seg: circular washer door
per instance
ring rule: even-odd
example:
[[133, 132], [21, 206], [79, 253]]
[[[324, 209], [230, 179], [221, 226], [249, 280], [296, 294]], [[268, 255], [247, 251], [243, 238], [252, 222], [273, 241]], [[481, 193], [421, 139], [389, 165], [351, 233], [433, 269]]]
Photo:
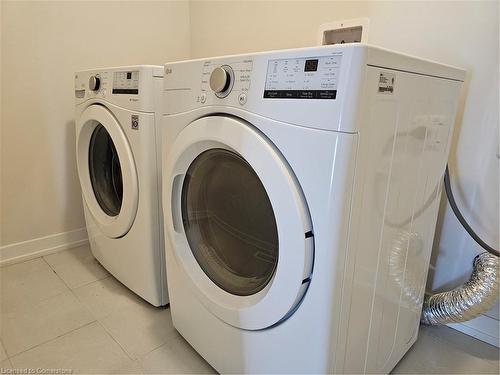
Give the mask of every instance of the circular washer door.
[[108, 237], [117, 238], [124, 236], [129, 230], [136, 216], [138, 203], [138, 182], [133, 156], [125, 135], [119, 124], [110, 111], [99, 105], [90, 105], [82, 114], [77, 123], [77, 164], [80, 181], [85, 202], [92, 216], [103, 233]]
[[227, 149], [215, 148], [203, 152], [192, 162], [187, 171], [182, 190], [181, 203], [183, 226], [191, 250], [198, 264], [209, 278], [223, 290], [234, 295], [247, 296], [255, 294], [264, 288], [269, 283], [276, 269], [279, 255], [279, 242], [275, 215], [270, 201], [265, 189], [258, 176], [249, 163], [238, 154]]
[[286, 318], [300, 302], [307, 288], [312, 270], [313, 254], [313, 242], [309, 212], [295, 177], [279, 152], [265, 137], [244, 121], [222, 116], [197, 119], [180, 133], [165, 162], [164, 177], [164, 197], [167, 226], [174, 248], [175, 260], [186, 276], [193, 291], [207, 308], [225, 322], [239, 328], [254, 330], [266, 328]]

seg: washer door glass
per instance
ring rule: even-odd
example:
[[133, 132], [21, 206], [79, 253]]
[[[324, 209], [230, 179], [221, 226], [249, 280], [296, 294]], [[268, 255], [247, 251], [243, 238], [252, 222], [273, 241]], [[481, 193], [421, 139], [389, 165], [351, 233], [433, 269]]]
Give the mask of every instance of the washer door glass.
[[123, 187], [121, 167], [117, 152], [114, 144], [107, 130], [100, 124], [98, 124], [92, 134], [89, 146], [89, 167], [91, 183], [97, 202], [105, 213], [110, 216], [117, 216], [120, 212], [123, 196]]
[[254, 294], [263, 289], [273, 277], [278, 261], [278, 234], [275, 217], [268, 195], [258, 176], [249, 164], [239, 154], [223, 149], [210, 149], [200, 154], [192, 163], [188, 169], [182, 189], [182, 212], [183, 224], [189, 245], [197, 262], [208, 277], [223, 290], [235, 295], [246, 296]]

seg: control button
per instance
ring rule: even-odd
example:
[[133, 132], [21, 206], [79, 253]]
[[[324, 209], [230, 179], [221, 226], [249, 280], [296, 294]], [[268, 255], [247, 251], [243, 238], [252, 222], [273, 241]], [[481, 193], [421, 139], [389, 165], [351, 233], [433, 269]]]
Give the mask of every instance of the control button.
[[100, 78], [97, 76], [92, 75], [89, 79], [89, 86], [90, 90], [95, 91], [96, 91], [99, 89], [100, 85]]
[[280, 96], [280, 91], [282, 90], [265, 90], [264, 93], [264, 98], [279, 98]]
[[245, 93], [241, 93], [238, 97], [238, 100], [240, 105], [244, 105], [247, 101], [247, 95]]
[[200, 102], [203, 104], [206, 102], [207, 96], [205, 93], [202, 93], [200, 97]]
[[230, 82], [230, 78], [229, 74], [225, 69], [221, 67], [217, 67], [212, 71], [209, 82], [211, 89], [216, 93], [220, 93], [225, 91], [229, 88]]

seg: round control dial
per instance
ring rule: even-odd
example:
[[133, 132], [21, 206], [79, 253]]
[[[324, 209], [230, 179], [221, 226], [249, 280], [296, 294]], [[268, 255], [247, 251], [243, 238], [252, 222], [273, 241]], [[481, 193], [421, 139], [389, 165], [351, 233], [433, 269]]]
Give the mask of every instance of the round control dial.
[[234, 74], [230, 66], [222, 66], [214, 69], [211, 74], [209, 82], [211, 90], [220, 98], [227, 96], [230, 93], [232, 86], [234, 78]]
[[89, 89], [93, 91], [97, 91], [99, 89], [100, 85], [100, 78], [97, 76], [92, 75], [89, 79]]

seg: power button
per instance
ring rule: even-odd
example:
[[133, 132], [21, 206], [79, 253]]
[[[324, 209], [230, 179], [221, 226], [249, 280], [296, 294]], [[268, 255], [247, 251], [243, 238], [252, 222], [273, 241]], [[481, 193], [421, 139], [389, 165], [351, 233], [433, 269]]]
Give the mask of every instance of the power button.
[[238, 100], [240, 105], [244, 105], [247, 101], [247, 95], [245, 93], [241, 93], [238, 97]]

